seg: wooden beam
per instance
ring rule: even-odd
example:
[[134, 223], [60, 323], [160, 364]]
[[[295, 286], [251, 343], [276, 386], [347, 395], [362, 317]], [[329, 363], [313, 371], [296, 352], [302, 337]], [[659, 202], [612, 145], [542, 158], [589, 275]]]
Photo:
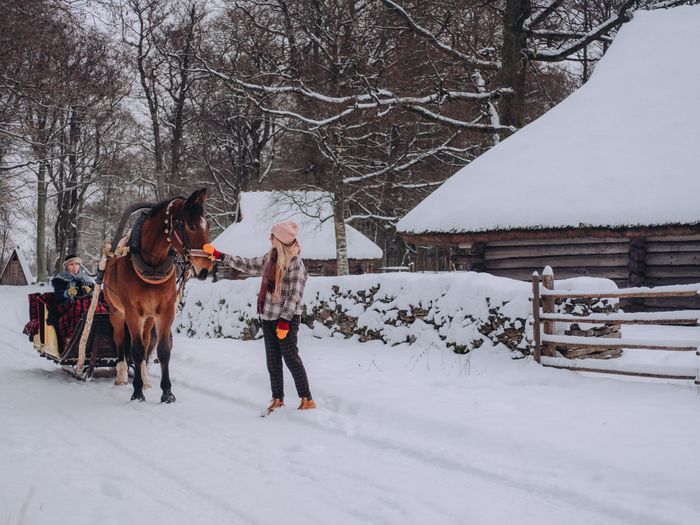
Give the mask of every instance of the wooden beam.
[[658, 350], [688, 352], [692, 351], [697, 352], [700, 341], [680, 340], [673, 342], [645, 340], [608, 338], [570, 336], [564, 336], [550, 335], [545, 333], [542, 338], [543, 343], [564, 347], [577, 347], [581, 346], [604, 349], [611, 348], [624, 348], [633, 349]]
[[553, 239], [551, 244], [541, 245], [526, 244], [518, 246], [494, 246], [490, 243], [487, 244], [484, 259], [488, 261], [500, 259], [525, 258], [530, 258], [560, 256], [578, 256], [593, 255], [597, 256], [606, 255], [626, 255], [628, 250], [628, 243], [582, 243], [576, 244], [572, 243], [560, 244], [556, 244]]
[[532, 300], [533, 316], [533, 327], [534, 351], [534, 358], [537, 363], [540, 363], [541, 359], [541, 336], [540, 329], [541, 331], [540, 318], [540, 295], [539, 291], [540, 287], [539, 273], [535, 272], [532, 275], [532, 288], [533, 296]]
[[651, 298], [674, 297], [698, 297], [698, 290], [657, 292], [651, 291], [628, 292], [623, 289], [615, 292], [611, 291], [605, 292], [573, 292], [569, 293], [563, 292], [552, 292], [542, 291], [542, 297], [547, 296], [556, 299], [565, 299], [569, 298], [574, 299], [605, 298]]
[[643, 377], [665, 379], [690, 380], [694, 380], [696, 376], [686, 375], [662, 374], [653, 373], [635, 372], [619, 370], [591, 368], [575, 366], [571, 366], [552, 364], [543, 363], [543, 366], [559, 369], [564, 369], [574, 371], [585, 372], [602, 373], [616, 375]]
[[[542, 281], [543, 287], [547, 290], [554, 290], [554, 275], [552, 270], [550, 267], [546, 267], [543, 272]], [[543, 296], [542, 305], [542, 309], [545, 314], [549, 314], [554, 313], [555, 302], [553, 298]], [[545, 341], [548, 335], [554, 334], [555, 327], [555, 323], [551, 321], [545, 321], [543, 329], [545, 335], [542, 340]], [[544, 342], [544, 352], [546, 356], [553, 357], [556, 351], [555, 344]]]
[[552, 266], [557, 268], [557, 270], [565, 268], [599, 267], [603, 268], [628, 266], [628, 256], [626, 252], [614, 255], [604, 255], [600, 256], [590, 255], [582, 255], [530, 257], [486, 260], [486, 269], [507, 269], [530, 268], [540, 268], [546, 265]]
[[540, 317], [544, 320], [549, 320], [557, 322], [592, 324], [608, 324], [619, 325], [623, 324], [642, 325], [673, 325], [696, 326], [700, 326], [700, 311], [695, 311], [695, 318], [671, 317], [674, 312], [668, 312], [669, 317], [663, 318], [642, 318], [643, 313], [637, 313], [635, 318], [616, 318], [614, 314], [600, 314], [600, 316], [580, 316], [560, 314], [544, 314]]

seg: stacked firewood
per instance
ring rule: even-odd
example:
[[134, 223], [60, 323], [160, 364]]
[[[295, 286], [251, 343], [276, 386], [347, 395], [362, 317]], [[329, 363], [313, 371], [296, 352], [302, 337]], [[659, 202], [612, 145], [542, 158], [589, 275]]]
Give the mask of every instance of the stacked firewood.
[[[619, 302], [596, 298], [594, 299], [569, 299], [556, 305], [558, 312], [585, 316], [594, 313], [617, 313]], [[571, 323], [564, 331], [564, 335], [573, 336], [611, 338], [621, 338], [620, 325], [612, 323], [590, 324]], [[561, 355], [570, 359], [583, 358], [610, 359], [622, 356], [622, 348], [601, 348], [581, 346], [577, 347], [557, 348]]]

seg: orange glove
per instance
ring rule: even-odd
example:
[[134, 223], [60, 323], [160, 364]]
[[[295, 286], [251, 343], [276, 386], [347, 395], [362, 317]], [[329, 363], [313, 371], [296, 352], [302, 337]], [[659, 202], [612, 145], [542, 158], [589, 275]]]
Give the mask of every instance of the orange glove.
[[202, 249], [205, 253], [209, 254], [211, 260], [223, 260], [224, 254], [216, 249], [212, 244], [205, 244]]
[[279, 340], [282, 340], [286, 338], [289, 331], [289, 322], [283, 319], [278, 319], [276, 333]]

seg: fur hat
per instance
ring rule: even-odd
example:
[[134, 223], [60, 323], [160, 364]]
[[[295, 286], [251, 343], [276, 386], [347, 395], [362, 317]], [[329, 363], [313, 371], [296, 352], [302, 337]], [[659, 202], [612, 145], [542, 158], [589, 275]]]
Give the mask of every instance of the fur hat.
[[292, 221], [284, 221], [273, 225], [270, 232], [285, 245], [291, 245], [295, 241], [299, 228], [298, 224]]
[[82, 265], [82, 259], [74, 254], [69, 254], [71, 255], [68, 255], [64, 258], [63, 267], [66, 268], [71, 264], [76, 262]]

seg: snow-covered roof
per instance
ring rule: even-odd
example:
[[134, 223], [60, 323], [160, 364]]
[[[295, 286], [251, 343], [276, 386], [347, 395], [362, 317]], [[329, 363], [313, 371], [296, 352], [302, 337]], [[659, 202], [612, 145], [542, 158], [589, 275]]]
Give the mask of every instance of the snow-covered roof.
[[[335, 232], [329, 195], [321, 192], [296, 192], [242, 192], [240, 199], [240, 207], [241, 221], [231, 225], [212, 242], [220, 251], [246, 257], [260, 256], [270, 249], [269, 235], [272, 224], [286, 220], [294, 220], [300, 227], [298, 238], [302, 248], [302, 257], [309, 259], [336, 260]], [[357, 230], [347, 224], [346, 229], [348, 259], [382, 259], [383, 252], [377, 245]], [[307, 213], [318, 214], [320, 218], [312, 218], [300, 211], [302, 206], [294, 203], [304, 203]]]
[[399, 232], [419, 234], [426, 232], [474, 232], [521, 228], [552, 228], [585, 226], [614, 227], [642, 225], [695, 224], [700, 222], [700, 96], [700, 6], [685, 6], [664, 10], [636, 12], [633, 20], [622, 27], [589, 81], [552, 110], [514, 134], [459, 171], [397, 223]]
[[[13, 253], [17, 255], [18, 260], [27, 284], [31, 284], [35, 282], [35, 278], [31, 272], [30, 267], [27, 261], [19, 247], [13, 249]], [[4, 275], [8, 265], [12, 260], [12, 253], [9, 258], [4, 267], [0, 273], [0, 276]]]

